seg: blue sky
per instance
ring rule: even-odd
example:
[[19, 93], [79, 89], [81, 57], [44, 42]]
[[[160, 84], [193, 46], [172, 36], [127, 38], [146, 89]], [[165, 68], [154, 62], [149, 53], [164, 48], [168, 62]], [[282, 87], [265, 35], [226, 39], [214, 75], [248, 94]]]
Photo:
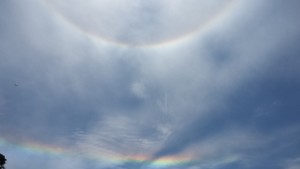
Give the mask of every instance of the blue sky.
[[105, 0], [95, 1], [63, 0], [21, 0], [2, 0], [0, 4], [0, 152], [8, 158], [6, 169], [32, 168], [57, 169], [181, 169], [295, 169], [300, 168], [300, 116], [299, 112], [300, 88], [300, 47], [300, 28], [299, 12], [300, 2], [296, 0], [281, 1], [277, 0], [219, 0], [211, 2], [203, 0]]

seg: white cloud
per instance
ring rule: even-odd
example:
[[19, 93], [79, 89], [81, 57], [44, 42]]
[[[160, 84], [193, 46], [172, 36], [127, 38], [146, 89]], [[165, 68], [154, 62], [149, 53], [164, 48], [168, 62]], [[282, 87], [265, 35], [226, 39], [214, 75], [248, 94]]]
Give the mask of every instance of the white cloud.
[[132, 90], [133, 94], [140, 98], [146, 98], [147, 96], [146, 92], [146, 88], [144, 84], [141, 82], [136, 82], [134, 83], [133, 83], [131, 87], [131, 92]]
[[149, 131], [145, 128], [149, 127], [147, 121], [136, 116], [131, 117], [126, 115], [119, 116], [119, 115], [116, 116], [112, 115], [105, 119], [99, 121], [98, 125], [93, 126], [93, 127], [89, 132], [79, 136], [78, 144], [80, 145], [80, 149], [86, 154], [93, 153], [102, 152], [101, 155], [105, 156], [105, 154], [109, 155], [110, 154], [118, 156], [122, 156], [126, 155], [128, 156], [133, 155], [142, 154], [150, 156], [157, 148], [159, 148], [162, 140], [165, 139], [165, 133], [162, 132], [153, 128]]

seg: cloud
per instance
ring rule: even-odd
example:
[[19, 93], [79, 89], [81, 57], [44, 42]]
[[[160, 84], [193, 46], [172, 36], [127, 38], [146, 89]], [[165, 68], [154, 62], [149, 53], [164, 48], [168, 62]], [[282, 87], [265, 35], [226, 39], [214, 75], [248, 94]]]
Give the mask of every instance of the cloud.
[[134, 84], [133, 82], [131, 89], [134, 94], [138, 97], [141, 98], [145, 98], [146, 96], [146, 90], [144, 84], [140, 82], [135, 82]]
[[[44, 163], [46, 168], [151, 168], [151, 163], [166, 158], [175, 159], [183, 156], [197, 162], [177, 168], [237, 168], [241, 169], [264, 168], [296, 168], [299, 153], [295, 151], [298, 147], [299, 119], [298, 113], [299, 87], [298, 58], [299, 28], [297, 1], [282, 2], [252, 1], [232, 1], [227, 11], [220, 10], [230, 1], [154, 1], [144, 2], [135, 0], [117, 1], [88, 1], [84, 3], [77, 1], [43, 1], [28, 0], [20, 2], [14, 1], [0, 2], [0, 38], [0, 107], [0, 132], [3, 139], [21, 144], [29, 140], [70, 149], [80, 155], [66, 154], [56, 158], [45, 153], [32, 154], [40, 160], [33, 162], [27, 152], [6, 145], [2, 146], [9, 151], [10, 161], [16, 161], [22, 164], [32, 162], [32, 168], [40, 168]], [[206, 22], [206, 18], [218, 16], [202, 30], [186, 36], [187, 32], [192, 32]], [[186, 38], [169, 43], [147, 46], [139, 45], [169, 40], [181, 36]], [[129, 161], [138, 157], [142, 156], [145, 163], [122, 161], [126, 156]], [[7, 168], [20, 168], [20, 164], [8, 164]]]
[[[205, 92], [208, 90], [213, 90], [208, 92], [210, 96], [214, 96], [214, 92], [217, 92], [219, 97], [224, 100], [219, 101], [222, 103], [221, 108], [216, 108], [217, 102], [214, 103], [212, 110], [208, 111], [214, 115], [207, 115], [210, 117], [203, 118], [203, 116], [193, 120], [195, 124], [187, 125], [186, 129], [181, 129], [173, 135], [176, 135], [170, 138], [170, 142], [165, 143], [168, 148], [162, 150], [162, 152], [166, 151], [177, 152], [190, 143], [199, 141], [203, 138], [208, 137], [205, 133], [210, 134], [210, 135], [217, 131], [221, 130], [222, 126], [226, 126], [233, 121], [228, 120], [228, 114], [222, 113], [222, 105], [225, 104], [228, 99], [228, 93], [234, 93], [237, 88], [245, 81], [254, 77], [256, 78], [260, 76], [260, 71], [265, 71], [264, 68], [270, 64], [270, 59], [274, 58], [273, 54], [273, 50], [285, 43], [282, 39], [286, 38], [286, 34], [285, 29], [289, 30], [291, 27], [274, 27], [282, 20], [263, 18], [267, 14], [265, 12], [261, 13], [257, 13], [252, 15], [248, 20], [253, 20], [254, 18], [264, 19], [268, 21], [264, 23], [260, 23], [259, 28], [254, 28], [250, 37], [248, 33], [247, 35], [248, 30], [236, 28], [232, 33], [236, 33], [231, 36], [239, 35], [241, 37], [235, 39], [236, 42], [231, 42], [224, 51], [230, 51], [230, 57], [236, 57], [226, 62], [217, 63], [221, 60], [219, 59], [212, 64], [217, 64], [219, 69], [211, 69], [214, 71], [210, 77], [214, 83], [207, 85]], [[233, 114], [229, 114], [233, 120], [237, 120], [240, 118], [238, 114]], [[200, 135], [190, 132], [193, 128], [197, 130]], [[225, 43], [221, 41], [217, 42], [213, 42], [217, 45], [221, 45]], [[196, 83], [199, 91], [201, 87], [201, 81], [200, 83]], [[267, 30], [271, 29], [271, 32], [261, 32], [265, 29]], [[214, 49], [224, 48], [225, 47], [218, 47]], [[227, 33], [226, 37], [232, 35]], [[191, 68], [192, 64], [189, 64], [189, 68]], [[196, 63], [194, 59], [192, 63]], [[194, 71], [198, 73], [202, 71]], [[208, 49], [209, 50], [214, 52], [214, 50]], [[193, 87], [191, 90], [195, 91]], [[204, 95], [202, 91], [201, 96]], [[187, 57], [184, 58], [188, 61]], [[236, 32], [240, 32], [237, 35]], [[215, 52], [221, 52], [219, 50]], [[161, 155], [161, 152], [157, 153]], [[220, 91], [217, 90], [219, 87]], [[218, 40], [223, 40], [219, 38]], [[272, 35], [276, 34], [276, 36]]]
[[299, 158], [297, 159], [289, 160], [287, 163], [287, 167], [285, 168], [290, 169], [295, 169], [299, 167], [300, 166], [299, 162]]

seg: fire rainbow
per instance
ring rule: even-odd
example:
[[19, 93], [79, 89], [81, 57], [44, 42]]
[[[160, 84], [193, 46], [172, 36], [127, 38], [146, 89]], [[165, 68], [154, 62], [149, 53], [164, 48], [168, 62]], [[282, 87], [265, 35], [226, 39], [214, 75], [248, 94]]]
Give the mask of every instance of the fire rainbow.
[[194, 160], [187, 156], [173, 156], [165, 157], [154, 159], [146, 155], [138, 154], [140, 155], [127, 155], [105, 154], [100, 152], [98, 153], [80, 153], [76, 150], [53, 145], [46, 144], [35, 141], [27, 141], [23, 143], [12, 142], [4, 139], [0, 139], [0, 147], [8, 147], [16, 149], [24, 153], [37, 155], [54, 156], [72, 158], [78, 158], [95, 161], [99, 163], [103, 163], [111, 165], [124, 165], [129, 164], [143, 166], [147, 168], [169, 168], [176, 167], [191, 166], [200, 162], [195, 160]]

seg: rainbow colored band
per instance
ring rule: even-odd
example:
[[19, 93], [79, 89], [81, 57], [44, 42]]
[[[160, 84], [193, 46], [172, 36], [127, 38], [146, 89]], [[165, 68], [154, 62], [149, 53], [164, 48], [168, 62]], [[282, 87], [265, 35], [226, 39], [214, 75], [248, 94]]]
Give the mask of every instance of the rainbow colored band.
[[127, 47], [125, 46], [138, 47], [156, 47], [163, 46], [169, 44], [173, 44], [183, 39], [185, 39], [201, 33], [202, 32], [216, 21], [217, 19], [222, 17], [226, 12], [230, 10], [236, 0], [229, 0], [227, 4], [223, 7], [221, 11], [210, 17], [202, 24], [197, 27], [189, 32], [186, 33], [181, 36], [173, 37], [173, 38], [157, 42], [158, 43], [153, 43], [147, 44], [149, 43], [143, 44], [128, 44], [125, 42], [114, 39], [107, 37], [102, 36], [98, 33], [94, 32], [91, 31], [78, 26], [75, 24], [69, 19], [63, 15], [54, 7], [47, 1], [49, 0], [45, 0], [46, 5], [49, 7], [65, 21], [76, 29], [83, 33], [92, 39], [100, 40], [102, 42], [107, 42], [113, 44], [118, 44], [116, 45]]
[[155, 160], [151, 160], [151, 158], [144, 155], [117, 155], [101, 154], [101, 152], [92, 154], [90, 153], [77, 153], [81, 152], [73, 149], [69, 149], [57, 146], [42, 143], [34, 141], [27, 141], [26, 143], [22, 143], [10, 142], [4, 139], [0, 139], [0, 146], [11, 147], [17, 149], [22, 152], [29, 154], [45, 155], [52, 156], [60, 156], [72, 158], [79, 158], [96, 161], [100, 163], [104, 163], [112, 165], [133, 164], [144, 165], [150, 168], [163, 168], [185, 166], [190, 166], [194, 164], [199, 163], [197, 161], [185, 156], [181, 156], [163, 157]]

